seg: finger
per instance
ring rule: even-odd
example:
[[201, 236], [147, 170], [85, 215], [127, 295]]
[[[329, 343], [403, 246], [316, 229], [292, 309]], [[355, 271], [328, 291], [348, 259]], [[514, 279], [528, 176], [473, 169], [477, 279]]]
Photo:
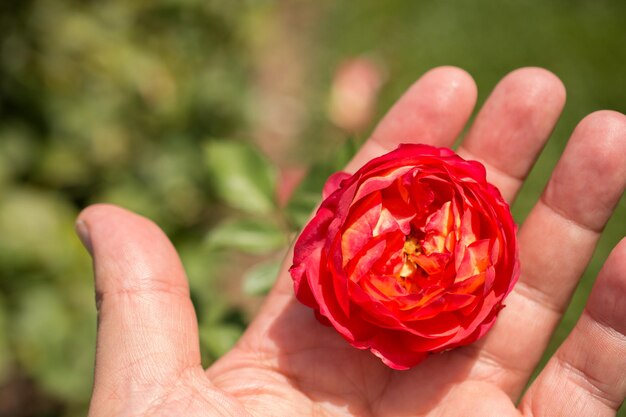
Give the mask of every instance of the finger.
[[194, 310], [190, 300], [187, 281], [179, 259], [172, 245], [160, 229], [149, 220], [117, 207], [108, 205], [96, 205], [83, 210], [77, 221], [77, 230], [91, 253], [94, 261], [96, 296], [98, 308], [98, 326], [95, 381], [92, 408], [114, 410], [127, 400], [131, 393], [140, 393], [144, 398], [159, 394], [151, 391], [161, 389], [178, 380], [184, 372], [197, 366], [201, 371], [197, 324]]
[[561, 81], [549, 71], [539, 68], [523, 68], [512, 72], [501, 80], [484, 104], [470, 130], [459, 148], [458, 153], [466, 159], [478, 160], [486, 166], [488, 180], [499, 188], [505, 199], [511, 203], [514, 198], [557, 122], [565, 103], [565, 89]]
[[487, 376], [494, 372], [493, 379], [514, 398], [519, 394], [540, 358], [571, 297], [572, 293], [591, 257], [601, 232], [626, 186], [626, 116], [612, 111], [600, 111], [587, 116], [576, 128], [543, 194], [519, 232], [521, 271], [520, 279], [506, 301], [506, 306], [493, 329], [478, 347], [482, 366], [477, 370]]
[[373, 158], [388, 152], [402, 143], [421, 143], [436, 146], [451, 146], [467, 122], [475, 105], [477, 92], [475, 83], [468, 73], [456, 67], [439, 67], [429, 71], [413, 84], [388, 112], [375, 129], [370, 137], [347, 167], [347, 172], [353, 172]]
[[613, 251], [599, 275], [590, 296], [585, 310], [572, 332], [550, 360], [533, 384], [521, 402], [520, 407], [524, 414], [538, 416], [563, 415], [574, 417], [592, 416], [603, 417], [614, 416], [626, 396], [626, 304], [626, 239], [623, 239]]

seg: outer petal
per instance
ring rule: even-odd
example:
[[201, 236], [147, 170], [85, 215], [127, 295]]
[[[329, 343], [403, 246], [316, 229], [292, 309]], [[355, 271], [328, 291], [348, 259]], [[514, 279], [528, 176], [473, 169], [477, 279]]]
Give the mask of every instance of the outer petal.
[[325, 200], [327, 198], [333, 193], [340, 188], [342, 182], [346, 179], [350, 177], [350, 174], [343, 172], [338, 172], [331, 175], [326, 182], [323, 188], [322, 194], [322, 198]]

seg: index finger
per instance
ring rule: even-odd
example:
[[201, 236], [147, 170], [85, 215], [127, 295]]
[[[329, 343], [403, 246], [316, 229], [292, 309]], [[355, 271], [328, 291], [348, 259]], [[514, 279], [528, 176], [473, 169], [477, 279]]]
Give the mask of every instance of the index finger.
[[471, 76], [463, 70], [455, 67], [438, 67], [427, 72], [411, 86], [386, 114], [366, 142], [346, 168], [346, 172], [353, 172], [370, 160], [392, 150], [402, 143], [421, 143], [436, 146], [451, 146], [469, 119], [476, 102], [477, 88]]

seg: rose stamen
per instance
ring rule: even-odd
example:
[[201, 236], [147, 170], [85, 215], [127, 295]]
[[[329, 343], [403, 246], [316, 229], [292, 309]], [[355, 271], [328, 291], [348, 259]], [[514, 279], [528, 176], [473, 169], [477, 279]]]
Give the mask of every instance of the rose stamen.
[[424, 279], [428, 275], [414, 260], [414, 258], [422, 253], [422, 248], [416, 236], [408, 235], [403, 247], [403, 259], [404, 261], [401, 269], [399, 273], [398, 282], [404, 289], [410, 292], [412, 289], [416, 289], [415, 286], [420, 278]]
[[404, 244], [404, 248], [403, 248], [405, 255], [412, 255], [421, 253], [421, 246], [419, 242], [416, 237], [412, 236], [408, 236]]

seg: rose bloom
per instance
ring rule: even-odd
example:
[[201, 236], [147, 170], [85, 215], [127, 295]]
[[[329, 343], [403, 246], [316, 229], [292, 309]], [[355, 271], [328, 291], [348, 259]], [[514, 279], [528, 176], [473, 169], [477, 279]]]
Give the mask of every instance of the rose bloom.
[[330, 177], [324, 188], [324, 200], [311, 221], [307, 224], [295, 245], [293, 265], [290, 270], [294, 282], [297, 300], [314, 309], [319, 322], [333, 326], [353, 347], [370, 350], [392, 369], [407, 369], [419, 363], [430, 353], [441, 352], [476, 341], [492, 327], [507, 295], [519, 277], [518, 249], [515, 235], [516, 227], [507, 204], [497, 189], [487, 182], [484, 166], [475, 161], [466, 161], [449, 149], [405, 143], [392, 152], [372, 160], [353, 175], [341, 172]]

